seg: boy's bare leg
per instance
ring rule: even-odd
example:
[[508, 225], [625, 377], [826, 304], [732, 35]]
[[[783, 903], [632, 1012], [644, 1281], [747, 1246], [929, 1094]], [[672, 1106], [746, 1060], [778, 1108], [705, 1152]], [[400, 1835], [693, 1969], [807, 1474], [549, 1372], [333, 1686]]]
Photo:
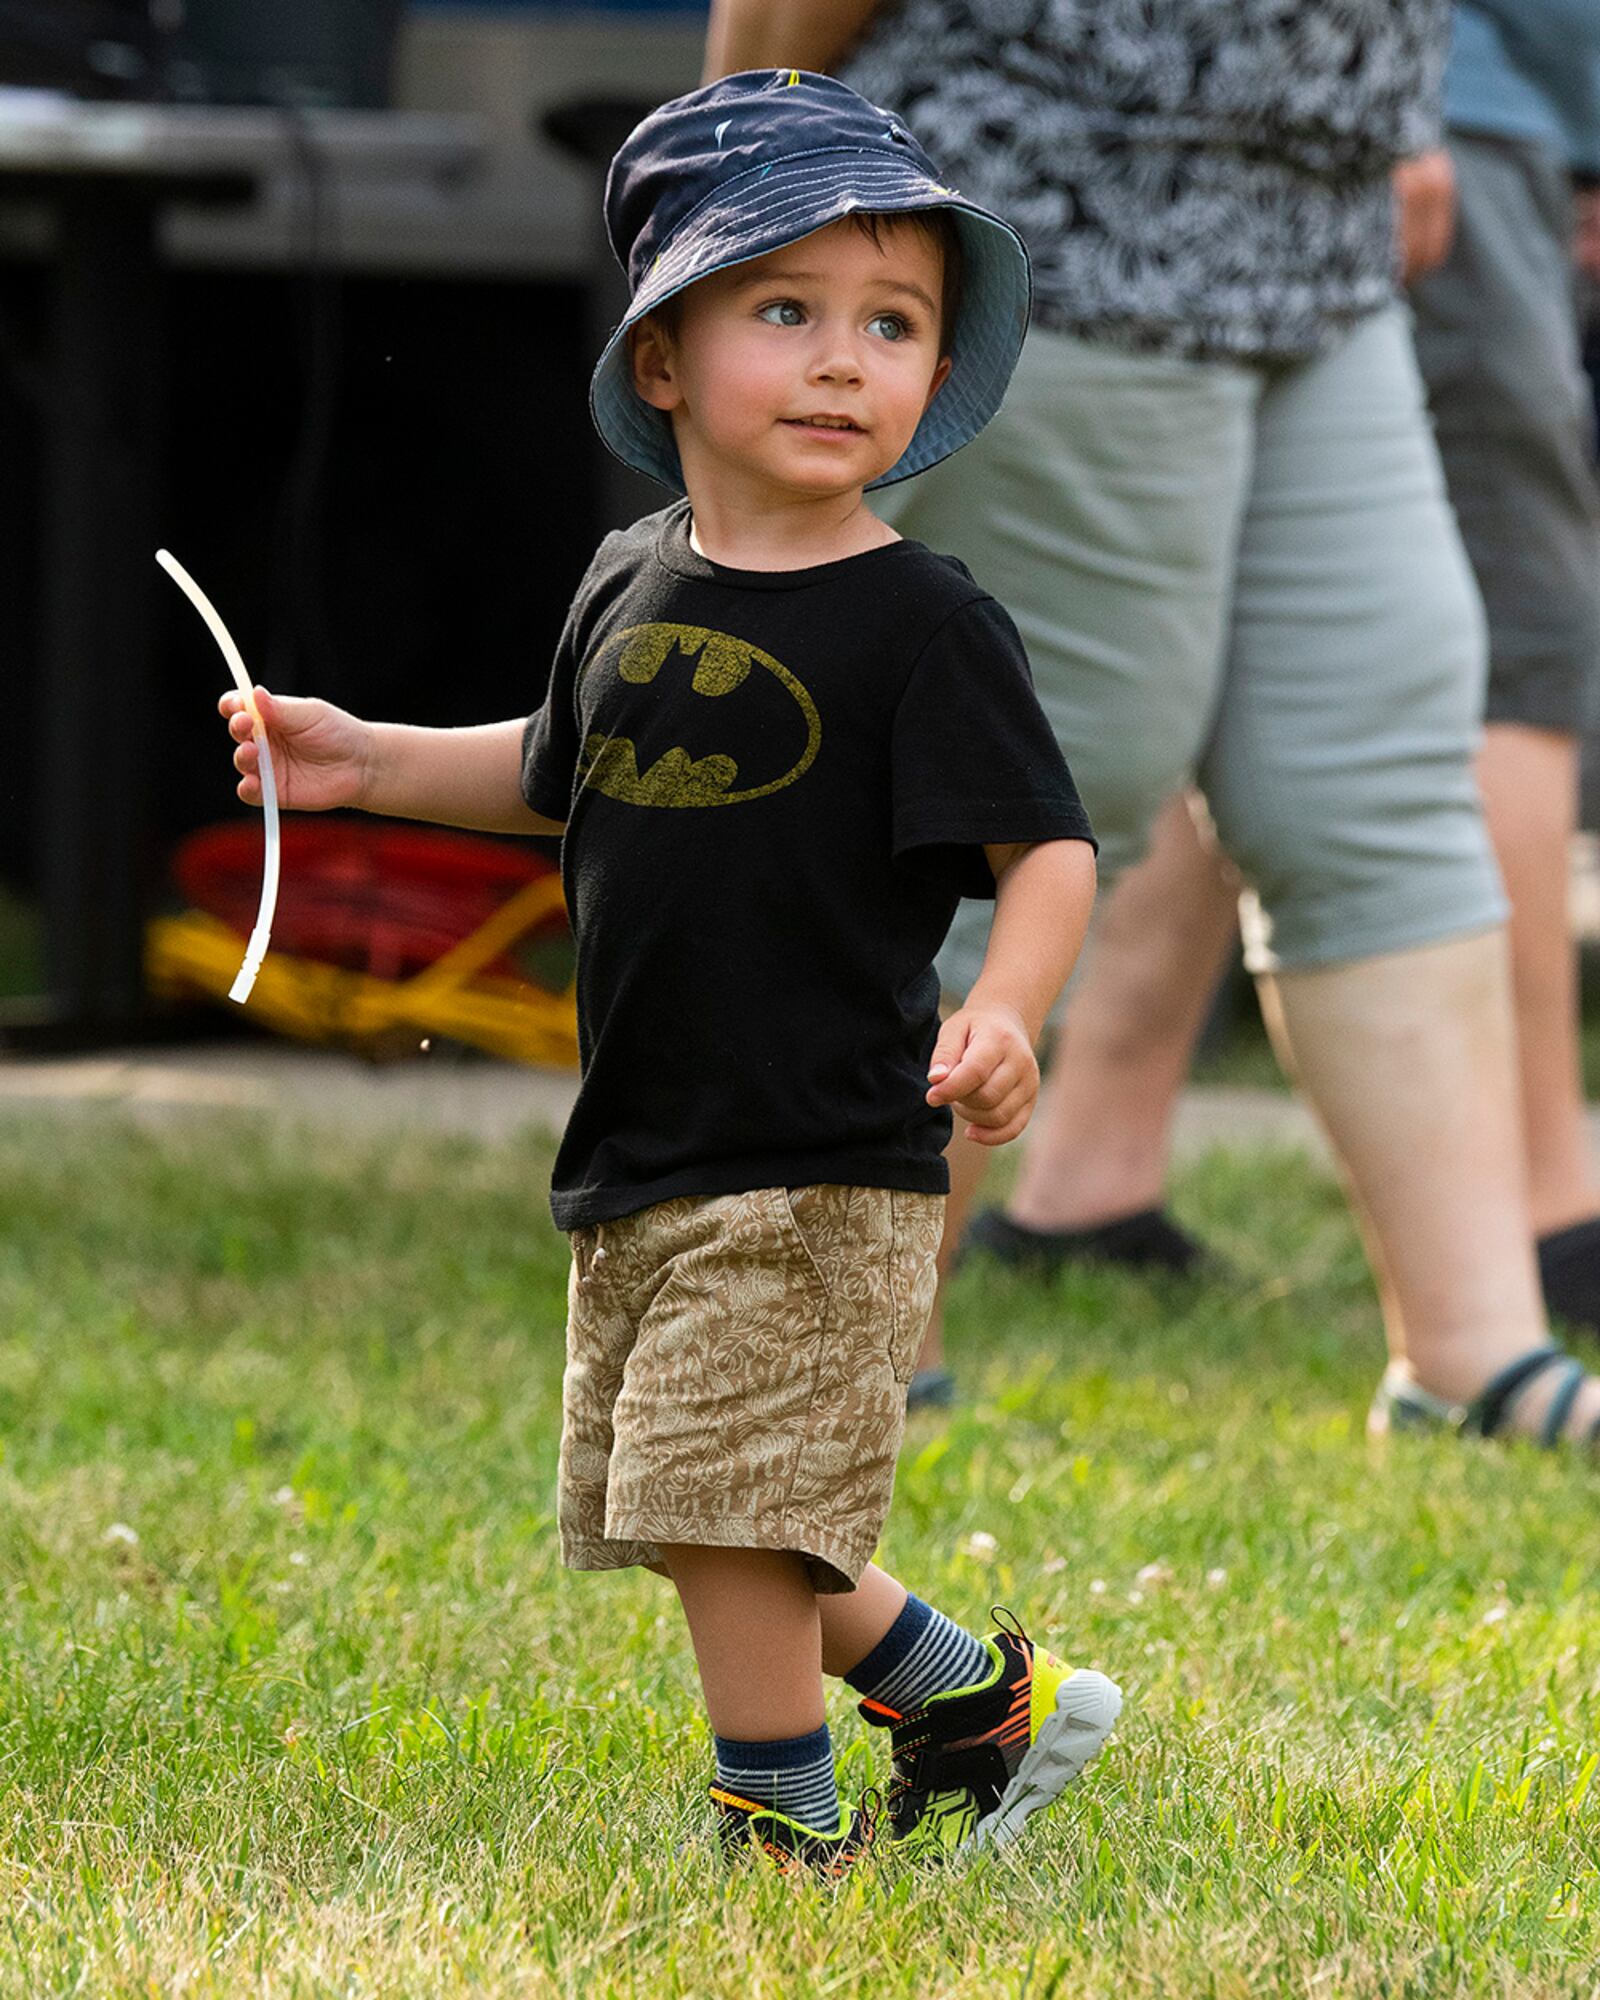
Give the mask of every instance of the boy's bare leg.
[[906, 1587], [875, 1565], [867, 1566], [854, 1592], [817, 1596], [799, 1557], [782, 1552], [671, 1545], [661, 1550], [688, 1620], [711, 1724], [719, 1735], [745, 1742], [764, 1742], [803, 1735], [819, 1727], [824, 1719], [821, 1676], [842, 1677], [872, 1653], [898, 1619], [908, 1600]]
[[1510, 931], [1531, 1226], [1536, 1237], [1561, 1230], [1600, 1212], [1581, 1083], [1577, 962], [1567, 909], [1569, 854], [1577, 817], [1578, 743], [1572, 736], [1518, 725], [1491, 723], [1486, 731], [1478, 769], [1488, 822], [1512, 907]]
[[718, 1736], [752, 1744], [807, 1735], [823, 1726], [822, 1639], [817, 1599], [799, 1556], [775, 1551], [672, 1545], [661, 1550], [688, 1620], [710, 1721]]
[[854, 1593], [825, 1595], [817, 1599], [822, 1637], [821, 1663], [824, 1674], [840, 1678], [865, 1659], [890, 1630], [906, 1604], [908, 1594], [904, 1586], [873, 1564], [862, 1575]]

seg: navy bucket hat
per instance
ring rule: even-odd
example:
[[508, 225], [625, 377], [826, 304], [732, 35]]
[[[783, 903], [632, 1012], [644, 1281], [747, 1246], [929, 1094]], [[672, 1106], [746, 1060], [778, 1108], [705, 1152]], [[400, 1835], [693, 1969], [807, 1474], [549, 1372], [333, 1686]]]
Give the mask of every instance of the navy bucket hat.
[[680, 492], [684, 485], [669, 418], [642, 401], [633, 388], [626, 334], [638, 320], [699, 279], [788, 245], [854, 212], [894, 214], [944, 209], [955, 219], [963, 256], [961, 299], [955, 326], [944, 335], [953, 366], [900, 460], [872, 484], [882, 487], [926, 469], [972, 440], [1000, 406], [1026, 331], [1030, 299], [1029, 263], [1021, 240], [1008, 225], [941, 182], [932, 163], [901, 121], [833, 78], [797, 70], [764, 70], [738, 73], [665, 104], [639, 124], [615, 155], [606, 184], [605, 211], [610, 242], [631, 283], [631, 306], [602, 353], [591, 383], [591, 412], [605, 444], [624, 462]]

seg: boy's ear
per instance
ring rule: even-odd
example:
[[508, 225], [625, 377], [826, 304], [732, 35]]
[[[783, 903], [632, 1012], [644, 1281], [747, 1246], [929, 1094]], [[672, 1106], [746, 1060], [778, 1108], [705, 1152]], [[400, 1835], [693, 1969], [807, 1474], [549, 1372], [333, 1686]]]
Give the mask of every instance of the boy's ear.
[[934, 372], [925, 401], [924, 410], [928, 408], [950, 374], [953, 364], [951, 355], [944, 355], [940, 360]]
[[648, 405], [668, 413], [680, 403], [682, 397], [674, 373], [671, 343], [663, 328], [651, 317], [646, 316], [628, 334], [630, 364], [635, 391]]

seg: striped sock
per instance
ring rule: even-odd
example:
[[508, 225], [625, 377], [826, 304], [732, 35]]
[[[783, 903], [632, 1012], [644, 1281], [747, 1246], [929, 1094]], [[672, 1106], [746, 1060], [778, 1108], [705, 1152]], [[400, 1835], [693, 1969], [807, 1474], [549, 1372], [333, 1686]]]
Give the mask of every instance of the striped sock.
[[908, 1595], [904, 1608], [879, 1644], [843, 1678], [857, 1693], [902, 1715], [913, 1713], [935, 1695], [978, 1683], [991, 1669], [991, 1657], [985, 1645], [914, 1595]]
[[796, 1738], [762, 1742], [746, 1742], [714, 1737], [718, 1787], [760, 1806], [771, 1806], [815, 1833], [832, 1834], [842, 1825], [829, 1730], [825, 1724], [813, 1732]]

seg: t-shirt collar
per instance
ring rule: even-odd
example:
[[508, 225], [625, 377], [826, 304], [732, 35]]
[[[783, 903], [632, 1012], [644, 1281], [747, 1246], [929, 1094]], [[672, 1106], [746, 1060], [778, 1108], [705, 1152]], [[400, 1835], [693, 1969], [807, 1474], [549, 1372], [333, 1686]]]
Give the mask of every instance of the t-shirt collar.
[[734, 589], [789, 590], [805, 588], [829, 580], [856, 564], [872, 562], [909, 550], [922, 552], [923, 543], [905, 539], [819, 565], [799, 569], [774, 571], [740, 569], [716, 563], [695, 550], [690, 540], [691, 508], [685, 500], [664, 510], [656, 540], [656, 556], [662, 567], [680, 578], [714, 583]]

